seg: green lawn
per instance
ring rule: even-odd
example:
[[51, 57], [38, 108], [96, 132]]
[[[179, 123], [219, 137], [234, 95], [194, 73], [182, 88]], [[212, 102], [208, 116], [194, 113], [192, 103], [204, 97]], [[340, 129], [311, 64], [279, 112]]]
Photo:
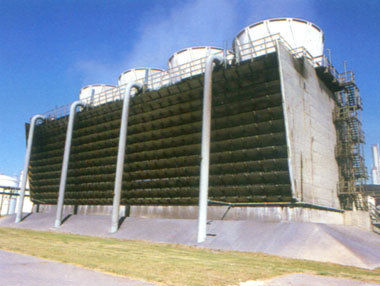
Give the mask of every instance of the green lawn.
[[139, 241], [132, 241], [48, 232], [9, 228], [0, 228], [0, 248], [6, 250], [35, 256], [65, 263], [69, 263], [101, 271], [153, 282], [159, 282], [165, 285], [237, 285], [241, 281], [264, 279], [288, 273], [299, 272], [356, 279], [380, 283], [380, 268], [372, 271], [353, 267], [340, 266], [335, 264], [283, 258], [266, 254], [231, 251], [220, 251], [201, 249], [187, 246]]

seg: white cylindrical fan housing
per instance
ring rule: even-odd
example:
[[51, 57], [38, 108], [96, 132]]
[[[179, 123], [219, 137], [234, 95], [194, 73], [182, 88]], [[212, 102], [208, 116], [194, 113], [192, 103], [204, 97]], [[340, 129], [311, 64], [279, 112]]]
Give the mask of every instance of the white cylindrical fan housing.
[[90, 104], [94, 105], [98, 105], [103, 104], [110, 101], [114, 101], [111, 95], [106, 92], [109, 91], [115, 88], [115, 86], [102, 84], [92, 84], [94, 85], [89, 85], [85, 87], [84, 87], [80, 90], [79, 99], [84, 102]]
[[243, 61], [275, 51], [275, 46], [271, 44], [276, 37], [271, 38], [268, 36], [278, 34], [285, 40], [291, 49], [300, 48], [302, 47], [314, 58], [320, 57], [323, 53], [324, 47], [324, 37], [323, 32], [319, 27], [312, 23], [305, 20], [294, 18], [276, 18], [262, 21], [248, 26], [238, 33], [233, 42], [233, 47], [238, 60]]
[[192, 47], [184, 49], [173, 54], [169, 59], [168, 63], [170, 76], [171, 78], [171, 83], [174, 83], [186, 78], [188, 78], [200, 74], [204, 73], [205, 65], [206, 58], [210, 55], [218, 55], [222, 57], [226, 56], [228, 62], [232, 61], [233, 55], [234, 54], [221, 48], [208, 46], [201, 46], [199, 47]]
[[[118, 83], [119, 86], [125, 86], [130, 83], [135, 82], [141, 83], [141, 84], [146, 86], [149, 89], [154, 90], [158, 90], [163, 86], [169, 83], [169, 76], [167, 71], [161, 69], [153, 68], [134, 68], [136, 69], [131, 69], [124, 72], [119, 76]], [[130, 94], [135, 94], [137, 90], [132, 90]]]
[[18, 186], [18, 182], [16, 178], [8, 176], [1, 174], [0, 175], [0, 187], [16, 187]]

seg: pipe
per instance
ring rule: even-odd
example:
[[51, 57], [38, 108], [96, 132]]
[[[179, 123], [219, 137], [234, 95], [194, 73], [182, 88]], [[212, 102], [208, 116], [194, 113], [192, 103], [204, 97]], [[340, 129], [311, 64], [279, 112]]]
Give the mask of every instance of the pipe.
[[376, 144], [371, 146], [372, 152], [373, 163], [372, 174], [372, 183], [374, 184], [378, 184], [380, 183], [379, 180], [379, 156], [378, 145]]
[[80, 101], [76, 101], [71, 104], [69, 118], [69, 120], [67, 128], [66, 137], [62, 167], [60, 182], [58, 199], [57, 206], [56, 218], [55, 223], [55, 227], [59, 227], [62, 222], [62, 215], [64, 200], [65, 191], [67, 175], [71, 147], [74, 122], [76, 110], [78, 106], [84, 107], [86, 104]]
[[[15, 190], [21, 190], [21, 188], [19, 187], [13, 187], [0, 185], [0, 189]], [[28, 190], [30, 189], [25, 189]]]
[[25, 194], [25, 190], [26, 186], [28, 170], [29, 169], [30, 157], [32, 148], [34, 133], [35, 126], [38, 120], [44, 120], [46, 116], [40, 115], [36, 115], [32, 117], [28, 136], [27, 148], [25, 158], [24, 167], [21, 179], [21, 186], [20, 197], [17, 206], [18, 208], [16, 216], [15, 223], [19, 223], [21, 221], [22, 217], [22, 213]]
[[130, 97], [132, 88], [136, 88], [138, 92], [142, 89], [142, 85], [136, 82], [132, 82], [127, 85], [126, 89], [126, 93], [124, 97], [123, 104], [121, 122], [119, 141], [118, 150], [116, 171], [114, 189], [114, 193], [112, 213], [112, 219], [110, 233], [116, 233], [119, 227], [119, 219], [120, 199], [121, 195], [122, 181], [124, 166], [124, 160], [126, 147], [127, 137], [128, 118]]
[[289, 203], [285, 202], [277, 202], [249, 203], [232, 203], [228, 202], [216, 201], [209, 200], [208, 202], [211, 204], [218, 205], [223, 205], [233, 207], [277, 207], [303, 207], [317, 209], [322, 210], [326, 210], [330, 211], [343, 213], [344, 211], [345, 210], [333, 208], [309, 203], [297, 202], [293, 202]]
[[379, 168], [379, 155], [378, 146], [379, 145], [375, 144], [371, 146], [372, 152], [373, 164], [374, 168], [378, 170]]
[[[16, 193], [1, 192], [0, 191], [0, 195], [5, 195], [16, 196], [20, 196], [20, 194]], [[28, 197], [31, 195], [24, 195], [25, 198], [25, 196]]]
[[371, 171], [372, 180], [372, 184], [376, 185], [378, 184], [377, 175], [377, 170], [374, 166]]
[[221, 57], [216, 55], [209, 55], [206, 60], [204, 84], [203, 97], [202, 127], [201, 155], [200, 174], [199, 208], [198, 223], [198, 233], [197, 242], [200, 243], [206, 240], [206, 236], [207, 211], [208, 197], [209, 173], [210, 142], [211, 128], [211, 117], [212, 95], [212, 74], [215, 64], [221, 64], [225, 60]]

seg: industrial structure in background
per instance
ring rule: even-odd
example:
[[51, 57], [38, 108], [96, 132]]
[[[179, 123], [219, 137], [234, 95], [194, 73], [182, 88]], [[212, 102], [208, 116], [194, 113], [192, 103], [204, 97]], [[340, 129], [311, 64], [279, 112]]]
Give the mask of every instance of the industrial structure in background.
[[380, 169], [379, 165], [380, 161], [379, 156], [379, 145], [377, 144], [373, 145], [372, 146], [372, 150], [373, 166], [371, 171], [372, 179], [372, 184], [377, 185], [379, 185], [380, 183]]
[[378, 144], [371, 145], [372, 153], [372, 159], [373, 165], [371, 170], [372, 184], [365, 185], [365, 193], [368, 199], [368, 207], [372, 222], [373, 226], [374, 226], [373, 230], [380, 234], [380, 187], [379, 156], [379, 148]]
[[18, 180], [16, 178], [0, 174], [0, 216], [11, 214], [15, 214], [16, 204], [16, 197], [18, 184]]
[[[300, 19], [283, 18], [262, 21], [245, 28], [235, 37], [232, 51], [214, 47], [194, 47], [182, 50], [170, 57], [167, 70], [148, 68], [131, 69], [120, 75], [117, 87], [106, 85], [95, 85], [82, 88], [80, 95], [81, 102], [74, 103], [71, 107], [63, 107], [43, 115], [47, 118], [35, 127], [33, 147], [29, 146], [31, 150], [29, 171], [31, 198], [41, 211], [54, 209], [59, 195], [56, 227], [60, 224], [63, 203], [66, 211], [86, 213], [112, 213], [118, 217], [120, 203], [129, 216], [213, 219], [257, 219], [271, 221], [307, 221], [365, 225], [369, 217], [363, 191], [363, 185], [367, 178], [363, 155], [364, 136], [361, 127], [360, 114], [362, 107], [360, 95], [352, 71], [338, 72], [324, 55], [324, 36], [322, 30], [314, 24]], [[229, 206], [227, 214], [223, 206]]]
[[[4, 175], [5, 174], [0, 174], [0, 216], [9, 215], [13, 214], [17, 211], [16, 207], [18, 198], [19, 198], [20, 183], [17, 177], [13, 177]], [[23, 209], [24, 212], [31, 212], [32, 210], [33, 204], [30, 200], [29, 193], [29, 186], [27, 183], [26, 190], [26, 196]]]

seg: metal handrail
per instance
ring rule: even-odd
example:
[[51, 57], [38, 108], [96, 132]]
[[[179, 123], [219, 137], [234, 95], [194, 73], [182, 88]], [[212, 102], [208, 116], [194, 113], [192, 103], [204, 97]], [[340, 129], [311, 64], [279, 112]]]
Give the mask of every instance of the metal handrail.
[[[238, 50], [238, 54], [242, 57], [252, 59], [265, 54], [273, 53], [276, 49], [276, 43], [281, 42], [284, 47], [296, 58], [304, 57], [308, 61], [315, 67], [320, 66], [328, 68], [332, 75], [341, 82], [348, 82], [353, 80], [353, 72], [347, 72], [344, 74], [339, 74], [329, 61], [327, 57], [323, 55], [318, 57], [314, 57], [303, 47], [292, 48], [289, 44], [279, 33], [266, 36], [248, 43], [241, 44], [235, 43]], [[205, 69], [205, 63], [207, 56], [188, 62], [169, 69], [166, 71], [155, 72], [146, 78], [136, 79], [143, 84], [149, 89], [153, 89], [157, 86], [161, 87], [173, 84], [184, 78], [187, 78], [204, 73]], [[111, 101], [115, 101], [123, 99], [127, 83], [99, 93], [94, 97], [90, 97], [80, 100], [88, 106], [95, 106], [104, 104]], [[56, 108], [43, 114], [49, 119], [52, 120], [60, 118], [68, 115], [70, 108], [70, 103]], [[223, 56], [226, 51], [220, 51], [217, 55]], [[235, 58], [236, 63], [240, 62], [240, 58]]]

